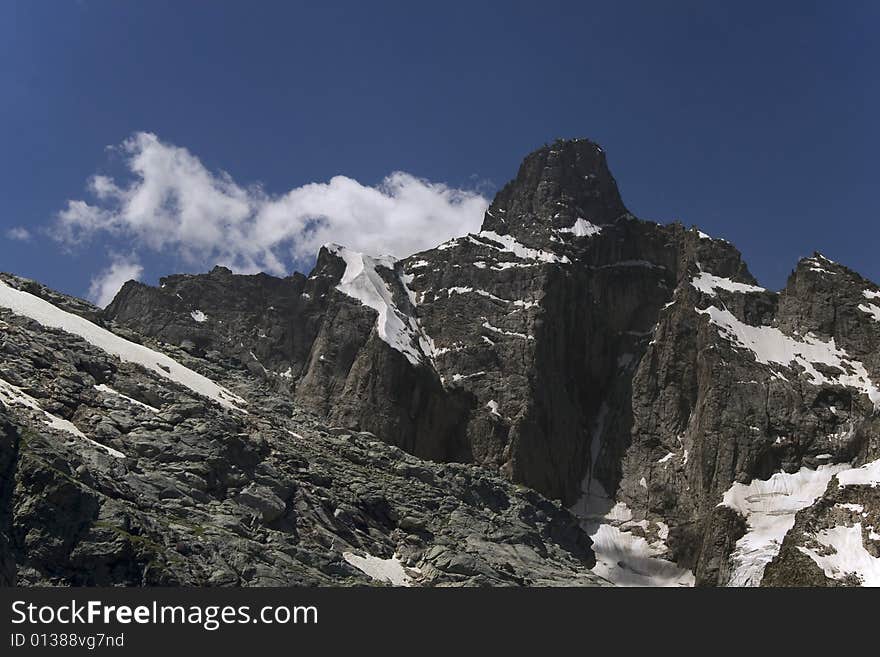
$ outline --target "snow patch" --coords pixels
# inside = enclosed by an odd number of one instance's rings
[[[436,250],[446,250],[455,247],[461,238],[454,238],[446,242],[442,243],[436,247],[435,246]]]
[[[765,326],[753,326],[743,323],[729,311],[712,306],[704,310],[696,309],[698,313],[709,316],[711,322],[720,328],[723,336],[736,345],[752,352],[758,362],[765,364],[773,363],[787,367],[800,366],[816,385],[838,385],[855,388],[865,392],[876,408],[880,408],[880,389],[871,381],[865,367],[861,362],[854,360],[842,349],[837,348],[833,338],[827,342],[809,334],[799,341],[783,333],[779,329]],[[822,374],[813,364],[820,363],[843,371],[838,376]]]
[[[462,374],[456,373],[451,376],[453,382],[457,382],[484,375],[487,373],[484,371],[480,371],[469,374]],[[440,380],[444,380],[442,376]]]
[[[469,287],[457,286],[455,287],[450,287],[447,291],[449,296],[455,295],[476,294],[497,301],[504,303],[510,303],[509,300],[498,297],[487,291]]]
[[[880,322],[880,306],[872,304],[859,304],[858,309],[870,315],[875,321]]]
[[[448,296],[456,295],[475,294],[501,303],[512,304],[520,308],[527,309],[540,306],[536,301],[515,300],[507,299],[499,297],[485,290],[462,286],[456,286],[446,289]],[[443,292],[442,288],[436,292]],[[435,299],[439,298],[437,295]]]
[[[160,410],[152,406],[139,401],[123,394],[111,388],[105,384],[100,384],[93,386],[96,390],[122,398],[130,403],[155,413],[159,413]]]
[[[203,311],[197,309],[191,312],[190,315],[194,321],[200,323],[204,322],[208,319]]]
[[[670,529],[663,522],[654,522],[658,539],[650,541],[640,534],[646,534],[651,522],[646,519],[635,521],[633,511],[623,502],[615,502],[594,475],[601,449],[601,440],[609,410],[607,405],[603,404],[595,421],[591,439],[591,468],[581,485],[582,496],[569,510],[580,519],[582,527],[592,539],[596,562],[593,572],[619,586],[639,586],[662,587],[694,586],[695,581],[693,573],[664,558],[669,552],[665,543]]]
[[[659,556],[667,551],[663,539],[650,543],[645,538],[626,531],[626,523],[618,527],[612,524],[600,524],[590,535],[597,561],[592,571],[619,586],[656,587],[690,587],[694,585],[694,577],[692,573]]]
[[[870,554],[864,546],[861,523],[857,522],[850,527],[840,526],[820,531],[810,537],[822,548],[816,549],[798,546],[798,550],[812,559],[824,572],[827,577],[840,581],[855,576],[863,586],[876,587],[880,586],[880,559]]]
[[[72,435],[82,440],[114,457],[121,458],[126,457],[123,453],[99,443],[89,438],[71,422],[54,415],[42,409],[37,400],[32,397],[16,386],[0,378],[0,402],[7,406],[16,405],[35,411],[40,415],[43,422],[52,428]]]
[[[693,573],[664,558],[668,551],[665,541],[669,530],[665,523],[655,522],[657,537],[654,541],[638,534],[646,533],[651,523],[646,520],[634,521],[632,511],[622,502],[612,503],[608,502],[610,507],[602,517],[583,517],[581,524],[592,540],[596,561],[593,572],[619,586],[632,587],[692,587],[695,581]]]
[[[351,565],[376,581],[387,583],[401,587],[408,587],[412,585],[412,581],[399,558],[395,555],[388,559],[384,559],[367,554],[366,557],[361,557],[350,552],[343,552],[343,558]]]
[[[822,265],[826,263],[833,265],[837,263],[821,255],[817,255],[816,257],[806,259],[804,263],[808,265],[809,270],[817,273],[831,275],[835,275],[838,273],[827,270]]]
[[[600,234],[603,229],[582,218],[578,218],[570,228],[563,228],[558,230],[557,232],[564,233],[569,233],[576,237],[589,237]]]
[[[519,242],[513,237],[509,235],[501,235],[493,231],[481,231],[478,235],[478,237],[496,244],[486,244],[481,242],[477,242],[478,244],[492,248],[502,252],[507,252],[512,254],[521,259],[552,263],[562,263],[567,264],[571,261],[565,256],[559,256],[551,252],[534,249],[527,247]]]
[[[533,336],[521,333],[509,331],[491,325],[487,320],[481,325],[485,328],[496,333],[520,338],[530,340],[534,340]]]
[[[856,468],[852,468],[839,473],[836,477],[840,486],[864,485],[875,487],[880,485],[880,459]]]
[[[765,288],[758,286],[732,281],[733,280],[716,276],[710,273],[702,271],[692,279],[691,283],[693,287],[710,296],[716,296],[715,289],[721,289],[736,293],[755,293],[766,292]]]

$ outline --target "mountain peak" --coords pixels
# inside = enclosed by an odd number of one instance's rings
[[[484,219],[483,230],[494,230],[501,233],[516,232],[518,228],[546,225],[557,228],[570,226],[580,218],[597,225],[608,224],[627,213],[615,181],[608,168],[604,150],[597,144],[587,139],[560,140],[538,149],[525,157],[514,180],[510,182],[497,194]]]

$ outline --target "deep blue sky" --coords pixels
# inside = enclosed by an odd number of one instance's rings
[[[525,153],[556,137],[588,136],[604,146],[628,207],[638,216],[664,222],[677,218],[737,244],[762,284],[779,288],[799,257],[818,250],[880,282],[880,203],[878,199],[880,88],[880,4],[873,2],[548,2],[506,3],[320,2],[165,2],[0,0],[0,228],[46,226],[69,199],[83,198],[87,178],[108,166],[106,148],[143,129],[190,150],[212,169],[224,169],[242,184],[260,183],[274,193],[341,173],[373,185],[394,169],[463,187],[487,180],[498,187],[512,176]],[[107,262],[101,243],[69,254],[41,234],[26,243],[0,237],[0,269],[30,276],[66,291],[83,296],[91,276]],[[177,263],[144,254],[145,280],[154,281]]]

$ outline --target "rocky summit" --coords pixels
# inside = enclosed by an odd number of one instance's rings
[[[734,246],[695,229],[640,220],[627,211],[601,148],[589,140],[557,141],[530,154],[487,209],[481,230],[400,260],[327,243],[309,276],[238,275],[220,266],[206,274],[168,276],[155,288],[130,280],[105,310],[9,274],[0,279],[0,580],[5,585],[395,585],[880,586],[880,287],[818,253],[797,263],[783,291],[760,288]]]

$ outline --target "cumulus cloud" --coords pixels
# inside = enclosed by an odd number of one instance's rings
[[[31,239],[31,235],[30,231],[26,228],[18,226],[20,227],[12,227],[6,231],[6,235],[8,239],[19,241],[28,241]]]
[[[402,257],[431,247],[450,238],[478,230],[488,201],[481,193],[427,181],[403,172],[390,173],[377,187],[366,186],[346,176],[334,176],[329,182],[308,184],[274,196],[257,186],[241,186],[224,172],[211,172],[187,149],[163,142],[154,134],[142,132],[134,134],[119,147],[131,176],[123,182],[98,174],[88,182],[93,201],[71,200],[57,216],[55,236],[71,245],[101,233],[125,240],[129,248],[175,253],[189,263],[203,266],[221,263],[241,272],[265,271],[279,275],[288,274],[294,264],[308,262],[325,242],[336,242],[364,252]]]
[[[89,289],[88,297],[97,305],[104,308],[111,302],[124,283],[130,280],[139,280],[143,273],[143,268],[134,257],[125,258],[116,256],[110,266],[92,278]]]

